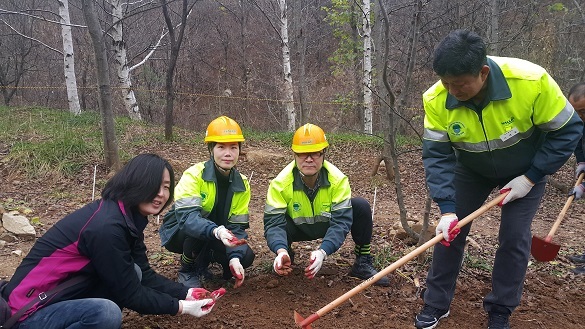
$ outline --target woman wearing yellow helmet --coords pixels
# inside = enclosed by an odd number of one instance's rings
[[[245,230],[249,227],[248,207],[250,199],[250,187],[247,178],[236,169],[242,143],[245,139],[237,122],[227,116],[221,116],[212,121],[207,127],[205,139],[210,155],[210,160],[196,164],[186,170],[175,188],[175,204],[167,214],[159,232],[163,246],[172,252],[181,253],[181,268],[178,274],[178,281],[190,287],[199,287],[201,278],[209,279],[213,276],[208,269],[209,262],[214,261],[223,266],[223,279],[235,278],[235,288],[243,284],[245,273],[244,269],[251,265],[255,257],[254,253],[245,242],[248,236]]]

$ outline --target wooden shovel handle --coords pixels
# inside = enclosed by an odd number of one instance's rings
[[[550,242],[552,239],[552,237],[556,232],[567,211],[575,197],[572,193],[568,198],[565,204],[557,218],[545,240],[546,242]],[[585,176],[585,173],[582,172],[579,176],[575,185],[575,187],[579,186],[583,180]]]
[[[416,257],[426,250],[443,240],[443,235],[439,234],[434,237],[382,270],[375,275],[364,281],[355,287],[317,311],[316,314],[321,317],[358,293],[362,291],[383,277],[387,275]],[[472,213],[460,220],[456,227],[459,228],[467,224],[503,200],[509,192],[501,194],[489,202],[483,205]]]

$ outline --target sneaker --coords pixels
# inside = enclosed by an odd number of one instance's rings
[[[436,327],[441,319],[446,318],[449,314],[449,309],[446,310],[435,308],[427,304],[425,304],[422,309],[420,313],[415,316],[415,327],[421,329],[431,329]]]
[[[379,272],[372,266],[372,261],[373,257],[370,255],[361,255],[357,256],[349,274],[352,277],[359,278],[357,279],[365,280],[377,274]],[[376,285],[386,287],[390,286],[390,280],[385,276],[380,279],[373,284]]]
[[[488,329],[510,329],[509,318],[510,315],[505,313],[491,312],[489,314]]]
[[[179,270],[178,275],[178,282],[190,288],[196,288],[201,287],[201,283],[199,278],[199,274],[196,270],[188,269],[183,267]]]
[[[579,266],[581,267],[577,267],[573,269],[572,268],[572,272],[576,274],[585,274],[585,266]]]
[[[585,263],[585,254],[581,255],[574,255],[568,256],[568,260],[569,258],[572,262],[579,263]]]

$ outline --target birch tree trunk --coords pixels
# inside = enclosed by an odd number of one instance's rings
[[[117,74],[118,82],[121,88],[124,105],[129,116],[132,120],[141,121],[142,119],[141,115],[132,86],[129,66],[128,66],[126,45],[123,36],[123,18],[124,18],[121,0],[111,0],[113,28],[112,27],[113,48],[115,56],[115,64],[117,68]]]
[[[489,29],[488,34],[490,43],[489,47],[490,55],[497,56],[499,52],[499,9],[500,3],[499,5],[499,0],[490,0],[491,13],[491,17]]]
[[[372,65],[371,54],[372,52],[371,45],[370,0],[363,0],[362,4],[363,6],[363,80],[364,108],[364,133],[371,134],[373,129],[372,124],[373,106],[371,84],[372,86]]]
[[[95,6],[93,0],[83,0],[82,3],[83,12],[94,49],[96,68],[95,66],[98,83],[99,95],[98,100],[102,121],[102,129],[104,148],[105,163],[108,168],[113,170],[117,170],[121,167],[118,150],[118,145],[115,134],[115,127],[113,113],[112,99],[106,48],[104,39],[97,15]]]
[[[306,2],[299,0],[293,2],[293,20],[295,40],[295,46],[293,52],[298,55],[298,62],[296,66],[298,88],[298,102],[299,106],[298,111],[298,117],[301,123],[309,121],[311,109],[307,99],[309,94],[308,89],[308,85],[306,73],[307,35],[308,34],[303,32],[304,22],[303,8]]]
[[[286,0],[279,0],[281,28],[282,46],[283,64],[284,82],[283,87],[285,107],[285,111],[287,120],[287,131],[294,132],[296,125],[293,92],[290,58],[290,52],[288,34],[288,25]]]
[[[67,93],[69,109],[70,112],[76,115],[81,113],[81,109],[79,99],[76,79],[75,68],[74,52],[70,19],[69,13],[68,0],[58,0],[59,13],[63,46],[64,69],[64,73]]]

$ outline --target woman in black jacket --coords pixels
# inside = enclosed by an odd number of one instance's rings
[[[173,200],[174,172],[169,162],[155,154],[143,154],[134,158],[108,181],[102,193],[102,199],[91,203],[68,215],[58,222],[39,239],[19,266],[4,291],[3,297],[8,301],[13,314],[33,300],[71,278],[81,276],[85,278],[79,283],[35,304],[20,318],[16,328],[120,328],[122,321],[121,308],[128,308],[142,314],[187,314],[199,317],[209,313],[215,302],[209,298],[197,300],[197,296],[205,295],[157,274],[150,266],[146,254],[143,231],[148,222],[148,216],[158,214]]]

